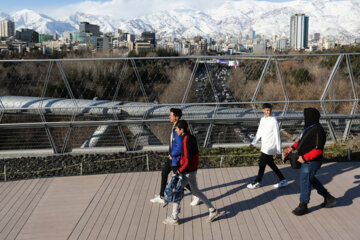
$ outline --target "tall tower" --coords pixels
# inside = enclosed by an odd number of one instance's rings
[[[304,49],[308,47],[308,42],[309,22],[309,17],[304,14],[296,14],[292,16],[291,15],[290,24],[290,46],[292,49],[299,50]]]
[[[242,34],[243,33],[239,32],[238,37],[238,44],[242,44]]]
[[[8,37],[15,36],[15,23],[9,20],[5,20],[5,21],[0,22],[0,37]]]

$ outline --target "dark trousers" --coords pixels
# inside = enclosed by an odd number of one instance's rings
[[[269,165],[272,170],[273,170],[280,180],[280,181],[285,179],[285,178],[277,167],[274,162],[273,155],[269,155],[262,153],[261,154],[259,161],[259,169],[257,177],[255,181],[260,183],[262,180],[265,170],[266,165]]]
[[[164,191],[167,185],[168,176],[171,171],[173,171],[174,174],[177,171],[178,167],[174,167],[172,166],[172,162],[170,159],[166,159],[165,162],[165,163],[162,169],[161,175],[161,179],[160,196],[164,197]],[[185,187],[191,191],[190,188],[189,184],[188,183]]]
[[[317,190],[318,194],[322,195],[324,198],[328,193],[327,189],[325,189],[323,185],[315,176],[317,172],[320,168],[323,162],[319,161],[311,161],[303,164],[301,164],[300,175],[300,201],[304,203],[309,203],[311,191],[312,186],[313,187]]]

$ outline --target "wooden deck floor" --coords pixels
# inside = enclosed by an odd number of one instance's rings
[[[171,206],[163,207],[159,204],[153,204],[148,201],[159,191],[160,172],[125,173],[102,175],[50,178],[5,182],[0,182],[0,239],[167,239],[205,240],[212,239],[327,239],[360,239],[360,163],[331,163],[323,165],[317,176],[325,186],[338,200],[337,206],[329,209],[322,209],[319,205],[324,199],[313,190],[311,197],[309,214],[300,217],[294,216],[291,212],[297,205],[299,200],[298,171],[293,170],[287,165],[280,166],[290,183],[285,189],[274,189],[272,185],[277,182],[275,174],[268,169],[264,175],[262,188],[250,190],[245,186],[253,180],[259,168],[253,167],[206,169],[198,170],[198,180],[200,188],[222,213],[221,217],[213,223],[205,223],[209,211],[204,204],[194,207],[190,206],[191,196],[187,193],[182,202],[182,210],[180,216],[180,226],[166,226],[161,222],[171,213]]]

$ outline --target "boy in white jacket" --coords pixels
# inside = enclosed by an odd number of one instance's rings
[[[248,188],[253,189],[261,187],[261,181],[264,174],[265,168],[268,164],[278,177],[280,182],[274,185],[275,188],[284,187],[288,185],[287,181],[283,175],[274,162],[274,155],[281,155],[281,143],[279,126],[276,118],[271,116],[272,107],[270,103],[264,103],[262,109],[265,116],[261,118],[259,126],[255,137],[250,145],[251,148],[254,148],[254,144],[261,139],[261,155],[259,161],[259,169],[258,174],[254,182],[247,185]]]

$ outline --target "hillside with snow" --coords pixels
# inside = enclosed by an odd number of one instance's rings
[[[289,35],[289,28],[290,16],[297,13],[305,13],[309,18],[309,34],[319,32],[322,36],[347,38],[360,37],[360,18],[358,18],[360,10],[360,1],[356,0],[345,0],[341,1],[329,0],[317,0],[311,1],[297,0],[286,2],[273,2],[248,0],[232,1],[225,1],[219,8],[202,11],[191,9],[175,9],[168,11],[162,11],[149,15],[134,19],[115,19],[108,16],[93,15],[77,12],[59,19],[54,19],[48,16],[26,9],[12,13],[0,13],[0,20],[10,19],[15,22],[16,29],[26,28],[30,28],[42,33],[56,33],[60,34],[65,31],[76,30],[80,21],[85,21],[99,25],[102,32],[111,32],[118,28],[137,34],[145,30],[156,30],[157,36],[164,37],[174,36],[179,37],[192,37],[197,35],[217,37],[221,36],[230,35],[236,36],[239,32],[246,33],[253,29],[258,34],[269,36],[282,34]]]

